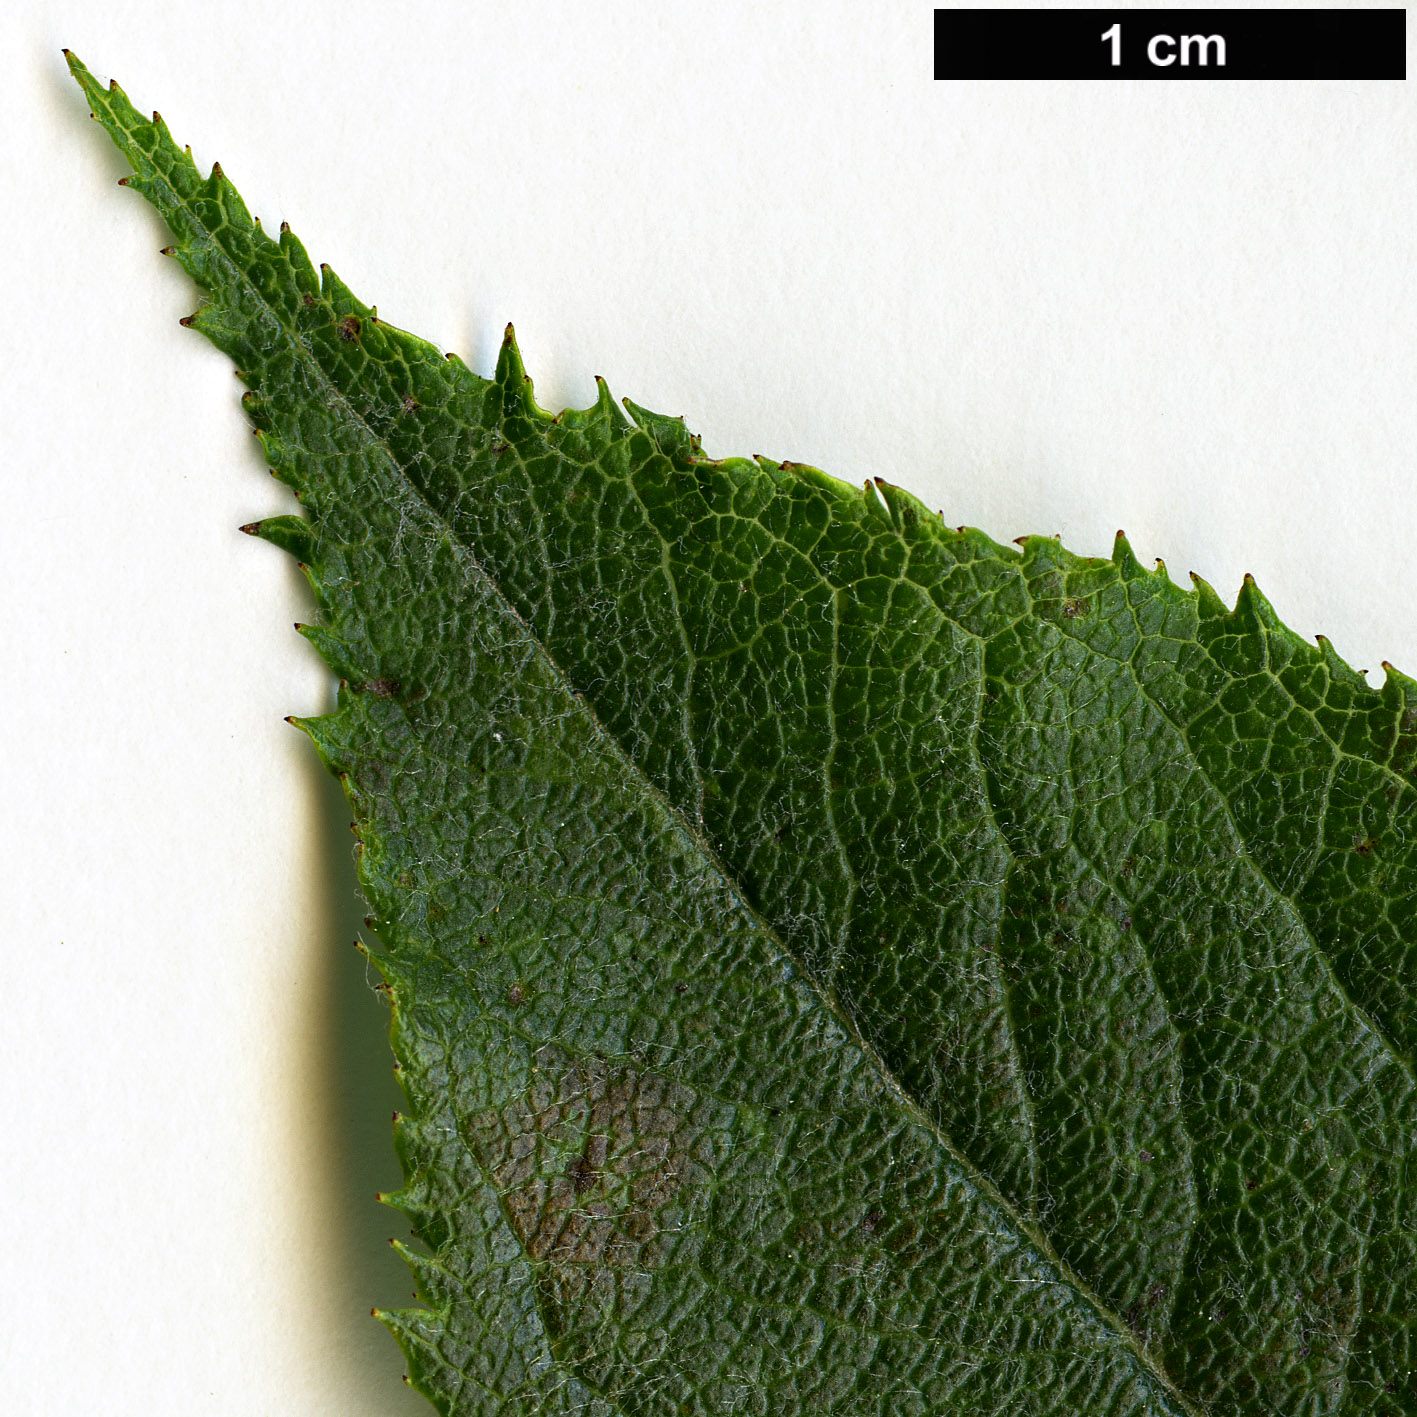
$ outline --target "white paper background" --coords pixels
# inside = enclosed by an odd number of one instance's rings
[[[96,0],[12,9],[0,22],[0,207],[5,295],[0,738],[3,746],[4,1148],[0,1152],[0,1411],[16,1414],[392,1414],[427,1410],[398,1383],[402,1360],[367,1309],[404,1300],[410,1284],[384,1241],[400,1227],[371,1195],[397,1182],[382,1009],[366,994],[342,804],[282,715],[322,709],[330,691],[314,656],[287,627],[311,609],[291,564],[234,528],[288,505],[248,437],[227,362],[176,322],[196,301],[144,202],[112,185],[123,170],[63,70],[61,44],[162,112],[205,167],[217,157],[271,228],[284,218],[382,314],[487,368],[511,317],[544,405],[590,402],[596,372],[643,404],[687,416],[713,453],[765,451],[859,480],[879,474],[999,538],[1059,531],[1073,550],[1104,555],[1122,525],[1140,555],[1203,574],[1229,599],[1248,569],[1296,630],[1326,633],[1356,667],[1417,666],[1414,289],[1417,113],[1406,84],[933,84],[929,6],[810,3],[684,5],[281,3],[198,6]]]

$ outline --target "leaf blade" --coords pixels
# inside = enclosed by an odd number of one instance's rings
[[[1183,901],[1199,882],[1230,882],[1240,831],[1221,820],[1238,790],[1188,797],[1183,810],[1128,809],[1129,852],[1117,849],[1110,805],[1130,792],[1189,793],[1199,758],[1146,689],[1208,707],[1218,667],[1256,660],[1236,617],[1264,623],[1253,602],[1230,615],[1142,573],[1123,546],[1110,563],[1079,561],[1034,538],[1015,554],[974,533],[947,534],[895,488],[862,497],[809,468],[704,459],[682,425],[631,405],[632,429],[607,400],[555,420],[537,408],[511,338],[488,382],[379,322],[326,270],[319,282],[293,237],[262,238],[219,175],[201,180],[159,127],[104,109],[137,155],[140,191],[173,207],[184,265],[225,294],[195,321],[244,368],[273,367],[248,404],[279,471],[296,485],[320,528],[318,577],[344,650],[322,643],[351,683],[337,715],[418,714],[456,694],[408,649],[427,627],[406,608],[419,595],[456,620],[459,554],[476,547],[476,573],[497,586],[481,618],[516,629],[527,655],[554,664],[559,707],[537,710],[562,729],[578,718],[700,855],[669,873],[682,884],[706,870],[734,888],[774,960],[800,961],[843,1049],[882,1060],[939,1147],[1019,1242],[1100,1318],[1111,1353],[1163,1402],[1185,1407],[1160,1365],[1239,1410],[1343,1396],[1355,1339],[1364,1268],[1363,1212],[1304,1193],[1311,1232],[1340,1238],[1315,1284],[1315,1233],[1283,1232],[1264,1282],[1341,1291],[1318,1321],[1272,1305],[1217,1339],[1215,1292],[1243,1251],[1228,1174],[1197,1178],[1197,1144],[1231,1164],[1254,1152],[1282,1174],[1293,1158],[1294,1097],[1216,1119],[1202,1079],[1215,1058],[1251,1087],[1185,974],[1188,945],[1154,897]],[[1219,897],[1254,917],[1207,923],[1215,973],[1254,1046],[1277,1010],[1293,1035],[1248,1068],[1262,1075],[1318,1035],[1344,1105],[1328,1109],[1362,1154],[1382,1160],[1411,1119],[1410,1083],[1365,1092],[1347,1079],[1403,1059],[1374,1026],[1371,1053],[1336,970],[1273,996],[1236,986],[1269,948],[1272,971],[1330,967],[1297,906],[1259,873]],[[1411,1276],[1410,1201],[1399,1172],[1366,1217],[1387,1246],[1388,1310]],[[1396,928],[1375,967],[1353,956],[1355,989],[1400,1042],[1407,1000],[1391,961],[1405,946]],[[1405,1349],[1405,1320],[1370,1322],[1361,1377],[1389,1381]],[[604,1110],[611,1085],[585,1060],[554,1064],[573,1112]],[[399,510],[393,529],[331,536],[354,486]],[[1107,668],[1114,639],[1141,608],[1156,620],[1140,671]],[[1070,1031],[1117,1024],[1117,1004],[1156,1023],[1145,1043],[1119,1035],[1069,1050]],[[406,945],[407,887],[380,881],[365,864],[365,888],[386,895],[391,962]],[[733,696],[746,687],[788,747],[734,734]],[[952,1006],[949,987],[984,978],[956,1015],[890,1032],[899,1005]],[[1119,1080],[1141,1080],[1147,1120],[1169,1143],[1143,1160]],[[379,758],[338,738],[334,721],[312,728],[325,757],[345,774]],[[901,968],[874,947],[872,908],[900,935],[930,938]],[[754,663],[734,626],[739,606],[782,628]],[[1121,782],[1107,780],[1108,764],[1125,760],[1128,738],[1171,746]],[[775,818],[833,848],[786,865]],[[880,853],[874,837],[895,820],[904,783],[916,830]],[[362,826],[372,822],[398,774],[354,792]],[[965,1059],[958,1090],[934,1076],[942,1039]],[[1150,1205],[1112,1256],[1101,1247],[1139,1198]],[[1098,1017],[1088,988],[1100,960],[1109,972],[1106,1017]],[[1065,1187],[1073,1193],[1044,1238],[1039,1203]],[[907,861],[910,890],[891,895],[886,856]],[[1325,1342],[1272,1351],[1307,1322]],[[922,860],[956,888],[942,912]],[[1088,1114],[1087,1069],[1113,1081]],[[462,750],[442,741],[413,762],[455,761]],[[310,446],[311,406],[339,417]],[[1040,1116],[1052,1136],[1069,1127],[1071,1149],[1038,1144]],[[503,872],[516,818],[502,811]],[[979,1166],[941,1138],[963,1135]],[[1379,737],[1373,704],[1348,683]],[[1319,1076],[1304,1101],[1330,1102]],[[1200,656],[1202,623],[1220,648]],[[348,463],[343,499],[329,473]],[[284,408],[278,375],[301,396]],[[978,1378],[981,1405],[1003,1392]],[[1136,857],[1154,878],[1135,889]]]

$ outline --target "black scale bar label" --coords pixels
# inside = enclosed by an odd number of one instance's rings
[[[935,9],[935,79],[1281,79],[1406,80],[1406,9],[1247,9],[1127,10]]]

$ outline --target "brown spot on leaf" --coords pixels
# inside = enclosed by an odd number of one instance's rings
[[[689,1200],[713,1175],[721,1149],[715,1142],[714,1106],[690,1089],[625,1060],[580,1059],[549,1043],[538,1049],[528,1088],[500,1107],[472,1118],[468,1136],[502,1199],[504,1211],[530,1259],[544,1266],[540,1280],[560,1324],[570,1325],[582,1304],[598,1302],[665,1262]]]
[[[570,1165],[567,1175],[577,1196],[582,1196],[592,1189],[600,1178],[600,1169],[603,1164],[607,1150],[605,1137],[593,1135],[587,1139],[585,1150]]]
[[[521,1006],[526,1001],[526,992],[521,983],[512,983],[507,992],[507,998],[509,1003],[514,1006]],[[479,936],[479,942],[485,943],[485,937]]]
[[[354,314],[347,314],[338,323],[337,332],[340,339],[347,342],[357,341],[361,332],[361,322]]]

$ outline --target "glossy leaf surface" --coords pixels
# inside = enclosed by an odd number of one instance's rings
[[[1412,1354],[1417,920],[1417,686],[1391,669],[1381,689],[1283,627],[1249,581],[1234,607],[1140,567],[1121,537],[1111,560],[1082,559],[1039,537],[1012,548],[943,521],[896,487],[852,489],[807,466],[707,457],[680,422],[610,398],[553,417],[537,406],[510,331],[491,380],[379,319],[288,233],[265,234],[219,169],[204,179],[166,132],[70,60],[91,104],[174,234],[173,253],[205,293],[192,324],[234,359],[271,465],[306,510],[248,528],[301,558],[322,608],[307,635],[343,681],[336,712],[302,724],[349,793],[409,1114],[397,1124],[422,1308],[382,1315],[406,1348],[412,1380],[446,1414],[536,1414],[1398,1414],[1417,1410]]]

